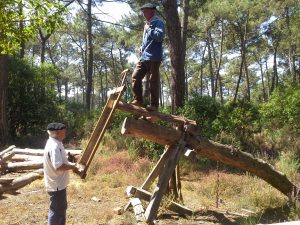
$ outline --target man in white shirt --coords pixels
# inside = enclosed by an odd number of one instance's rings
[[[47,127],[47,131],[49,135],[49,138],[44,149],[44,178],[46,189],[50,197],[50,206],[48,214],[48,225],[66,225],[67,198],[66,193],[66,188],[69,182],[69,170],[73,170],[75,172],[79,172],[79,167],[74,163],[68,161],[66,152],[62,143],[66,135],[66,126],[61,123],[50,123]]]

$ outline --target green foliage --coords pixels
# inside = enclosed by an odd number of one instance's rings
[[[178,113],[183,116],[190,119],[195,120],[201,131],[201,135],[209,137],[213,137],[216,133],[212,126],[213,121],[216,119],[220,108],[220,105],[216,100],[209,96],[204,96],[202,97],[195,95],[193,97],[185,103],[184,107],[178,110]]]
[[[300,90],[299,85],[295,85],[285,84],[275,89],[270,98],[269,102],[264,103],[261,105],[260,112],[262,116],[262,121],[266,129],[272,130],[279,129],[284,128],[282,127],[287,127],[298,134],[300,134]]]
[[[25,1],[19,0],[15,1],[9,0],[7,1],[2,1],[0,4],[0,36],[0,48],[2,54],[11,54],[19,48],[20,43],[28,40],[33,37],[39,29],[43,29],[49,33],[52,33],[55,27],[62,23],[62,15],[65,10],[64,6],[60,2],[56,3],[51,0],[45,0],[41,1],[37,0]],[[20,22],[23,22],[23,28],[19,28]]]
[[[219,134],[221,141],[231,144],[238,145],[242,147],[247,147],[245,146],[249,141],[249,139],[252,135],[260,130],[259,115],[258,107],[246,101],[239,100],[237,103],[229,102],[224,105],[219,112],[219,114],[213,124],[214,128],[219,131]],[[224,134],[225,132],[227,136],[227,140],[220,135]]]
[[[20,135],[35,134],[41,133],[41,131],[44,131],[47,123],[48,122],[60,119],[60,111],[56,106],[56,94],[54,90],[54,82],[55,84],[54,75],[59,72],[52,66],[46,64],[40,67],[32,67],[27,61],[14,58],[10,58],[9,63],[9,76],[8,99],[8,119],[12,136],[15,137]]]

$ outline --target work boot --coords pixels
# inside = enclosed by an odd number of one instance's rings
[[[130,104],[140,107],[144,107],[142,103],[137,100],[133,100]]]
[[[151,105],[147,105],[146,108],[148,111],[158,111],[158,106]]]

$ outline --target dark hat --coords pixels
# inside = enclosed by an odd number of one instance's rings
[[[152,9],[156,9],[156,5],[152,3],[147,3],[140,7],[141,10],[148,8]]]
[[[53,131],[56,130],[61,130],[66,128],[66,127],[65,125],[61,123],[53,122],[54,123],[49,123],[47,126],[47,130]]]

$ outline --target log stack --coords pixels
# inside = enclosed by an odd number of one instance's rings
[[[0,196],[6,192],[14,192],[19,189],[33,182],[34,181],[43,177],[43,161],[44,149],[32,149],[28,148],[22,149],[13,145],[1,151],[0,152]],[[73,157],[81,154],[81,150],[66,150],[68,154]],[[13,171],[17,176],[12,177],[10,176]]]

